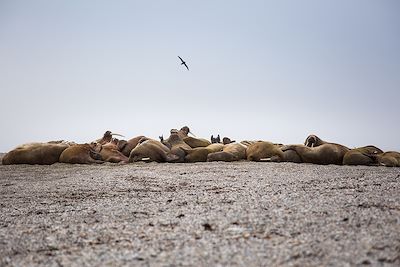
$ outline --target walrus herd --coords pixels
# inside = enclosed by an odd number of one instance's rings
[[[128,140],[121,140],[114,137],[121,135],[106,131],[102,138],[92,142],[83,144],[78,144],[74,142],[58,141],[52,141],[44,143],[30,143],[21,145],[5,154],[2,160],[2,165],[17,164],[35,164],[48,165],[56,163],[87,164],[110,162],[115,163],[150,162],[189,163],[200,162],[223,161],[227,162],[244,160],[262,162],[285,162],[323,164],[350,165],[365,165],[395,167],[400,167],[400,153],[393,151],[385,152],[372,145],[351,149],[343,145],[324,141],[314,134],[307,137],[304,144],[288,145],[278,144],[266,141],[233,141],[227,137],[222,138],[211,136],[211,140],[195,137],[190,131],[189,127],[185,126],[179,130],[171,129],[169,138],[165,139],[161,135],[159,140],[152,139],[145,136],[137,136]]]

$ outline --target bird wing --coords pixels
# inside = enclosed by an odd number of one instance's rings
[[[184,63],[183,59],[179,56],[177,57],[182,61],[180,62]]]
[[[188,71],[189,69],[186,63],[183,63],[187,69]]]

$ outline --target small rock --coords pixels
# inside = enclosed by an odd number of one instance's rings
[[[211,224],[207,223],[205,223],[201,225],[203,226],[205,231],[213,231],[214,229],[214,228]]]

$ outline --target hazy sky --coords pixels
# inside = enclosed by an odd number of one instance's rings
[[[37,1],[0,0],[0,110],[1,114],[0,151],[5,152],[22,143],[63,139],[80,142],[88,142],[101,137],[104,131],[111,130],[130,137],[145,135],[155,138],[162,134],[167,135],[170,129],[188,125],[196,135],[203,137],[219,134],[238,140],[247,139],[260,139],[284,143],[302,143],[308,134],[317,134],[324,140],[341,143],[350,147],[374,144],[385,150],[400,150],[400,0],[266,1],[205,1],[132,1]],[[187,61],[190,71],[179,64],[178,55]]]

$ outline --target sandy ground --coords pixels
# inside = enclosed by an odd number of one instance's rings
[[[375,266],[400,266],[400,168],[333,166],[321,166],[304,164],[235,162],[230,163],[164,164],[148,163],[121,165],[106,164],[94,166],[56,164],[51,166],[0,166],[0,266],[85,266],[102,265],[117,266],[128,265],[161,266],[272,266],[280,265],[311,266],[331,265],[338,266],[370,265]]]

